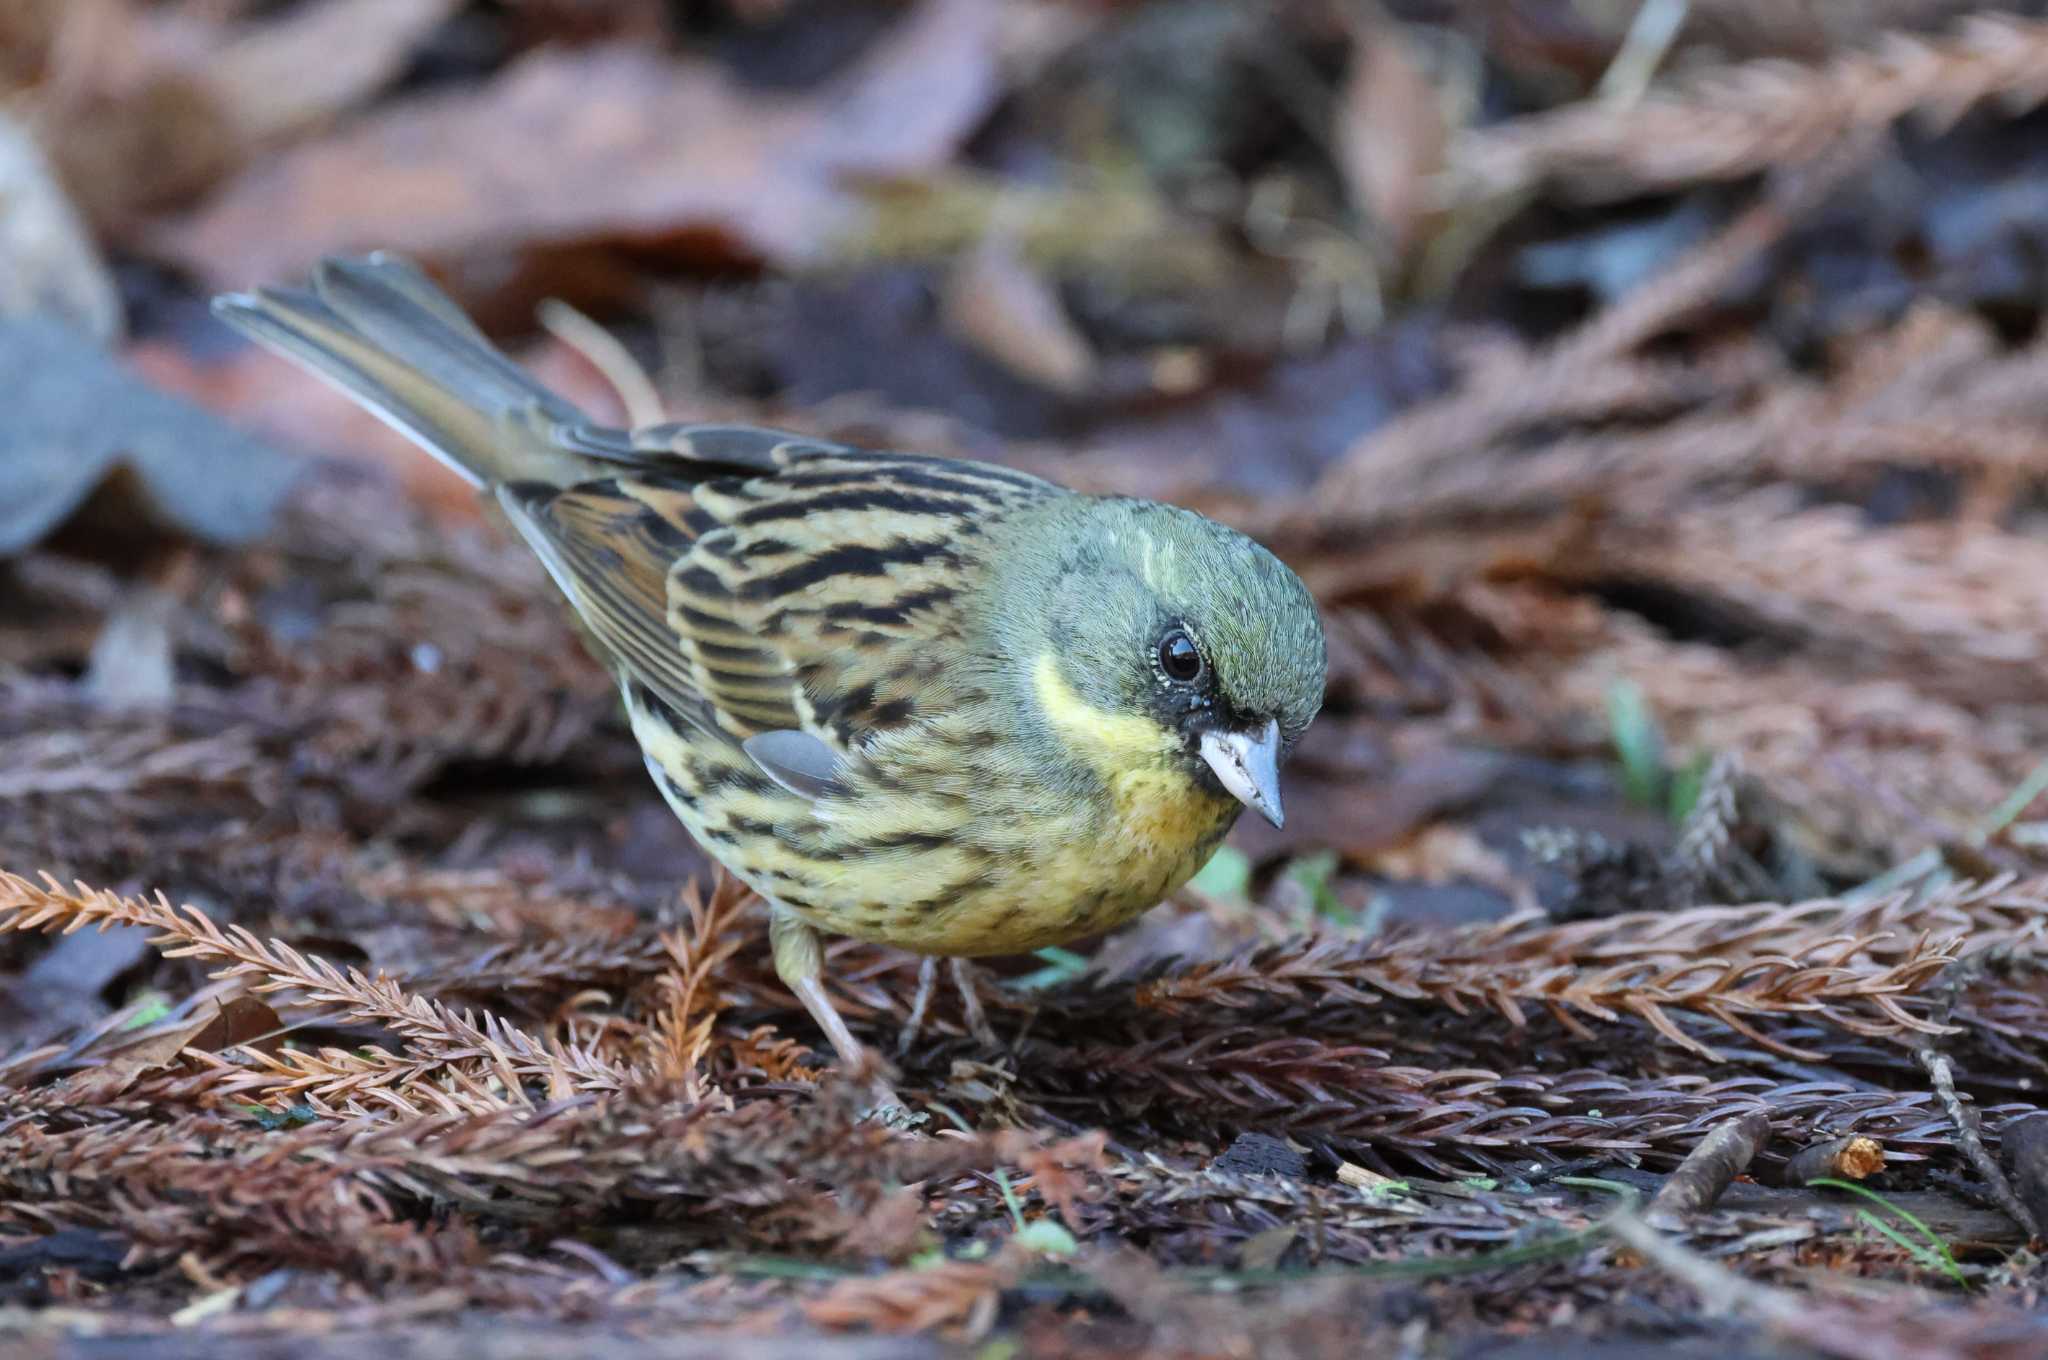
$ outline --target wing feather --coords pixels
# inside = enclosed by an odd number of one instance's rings
[[[776,732],[807,734],[843,757],[854,755],[877,732],[914,718],[918,694],[932,676],[930,643],[958,634],[964,602],[959,576],[977,560],[985,523],[1025,504],[1064,492],[1037,479],[980,464],[858,450],[746,427],[673,427],[615,438],[603,456],[646,457],[644,470],[557,490],[536,485],[507,488],[507,506],[627,683],[643,685],[694,725],[738,743]],[[764,469],[755,476],[692,476],[706,462]]]

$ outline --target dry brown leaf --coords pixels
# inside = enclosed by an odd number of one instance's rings
[[[181,1022],[154,1028],[109,1053],[102,1064],[75,1078],[70,1087],[73,1098],[86,1104],[112,1101],[146,1077],[172,1066],[184,1052],[213,1053],[278,1034],[282,1028],[275,1010],[257,997],[241,994],[201,1008]]]
[[[124,236],[147,213],[184,203],[234,169],[238,162],[227,118],[195,69],[208,51],[207,33],[126,0],[72,0],[51,21],[42,79],[22,94],[20,106],[87,221],[103,236]]]
[[[992,235],[964,258],[948,280],[943,301],[946,323],[956,334],[1021,377],[1059,393],[1073,394],[1086,388],[1095,370],[1097,356],[1064,312],[1059,297],[1045,277],[1020,258],[1011,242]]]
[[[1440,97],[1400,24],[1383,18],[1361,25],[1336,117],[1334,132],[1340,167],[1355,207],[1381,227],[1396,260],[1413,244],[1429,205],[1428,180],[1442,169],[1449,132]]]
[[[400,100],[345,130],[258,164],[192,218],[161,233],[161,248],[218,286],[299,276],[323,255],[376,245],[445,262],[601,239],[713,242],[717,249],[789,263],[818,259],[848,226],[855,205],[845,186],[855,176],[907,175],[940,163],[999,93],[995,6],[988,0],[924,0],[851,68],[820,90],[791,98],[741,86],[720,67],[619,43],[580,50],[542,49],[479,89]]]
[[[220,1052],[243,1045],[256,1045],[274,1049],[276,1039],[282,1028],[279,1016],[271,1006],[255,996],[239,995],[219,1002],[205,1022],[191,1037],[186,1046],[204,1052]]]
[[[419,42],[458,8],[457,0],[323,0],[291,10],[276,21],[257,25],[217,54],[205,67],[204,78],[237,133],[252,144],[296,133],[352,106],[396,76]]]
[[[102,232],[125,236],[147,213],[179,206],[239,169],[256,147],[298,133],[361,102],[397,76],[422,39],[457,8],[454,0],[323,0],[259,22],[226,25],[166,6],[144,8],[130,0],[76,0],[53,17],[40,55],[50,69],[22,103],[86,215]]]
[[[131,1075],[166,1065],[216,1023],[217,1015],[203,1012],[179,1022],[151,1028],[141,1036],[114,1050],[99,1072],[106,1074],[120,1070]]]

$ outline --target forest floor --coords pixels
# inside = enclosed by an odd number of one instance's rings
[[[24,1357],[948,1355],[1998,1359],[2047,1355],[2048,1106],[2048,111],[2048,22],[2028,8],[1897,0],[1318,4],[464,0],[0,0],[0,261],[0,367],[32,375],[0,430],[0,1323],[0,1349]],[[1332,642],[1329,702],[1289,769],[1287,828],[1245,825],[1192,885],[1121,934],[974,971],[993,1047],[943,986],[895,1067],[911,1119],[876,1121],[770,967],[761,905],[710,866],[649,785],[612,693],[539,567],[462,486],[335,395],[214,326],[208,293],[303,276],[324,253],[380,246],[418,257],[533,370],[605,419],[735,419],[1014,464],[1070,484],[1190,504],[1267,542],[1311,584]],[[828,977],[855,1030],[892,1054],[918,991],[915,957],[840,941]]]

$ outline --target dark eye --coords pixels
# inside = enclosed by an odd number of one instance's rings
[[[1185,632],[1176,629],[1166,635],[1159,645],[1158,657],[1161,668],[1170,679],[1182,683],[1192,683],[1203,675],[1204,663],[1200,652]]]

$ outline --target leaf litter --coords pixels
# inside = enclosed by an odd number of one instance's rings
[[[0,1326],[39,1356],[156,1352],[187,1333],[211,1355],[584,1346],[640,1355],[991,1345],[996,1353],[1579,1354],[1998,1357],[2039,1353],[2043,923],[2048,916],[2048,635],[2039,188],[2040,19],[1983,5],[1618,6],[1358,7],[923,5],[496,6],[356,0],[276,6],[0,6],[0,79],[95,239],[51,257],[109,256],[129,315],[118,361],[312,457],[252,516],[201,440],[149,446],[143,497],[89,493],[99,464],[12,546],[0,610]],[[982,1047],[959,995],[930,995],[897,1077],[912,1117],[874,1119],[773,975],[759,902],[710,867],[638,777],[639,756],[541,572],[476,511],[196,319],[205,287],[291,279],[323,252],[376,245],[422,256],[521,354],[599,408],[627,364],[679,415],[772,421],[841,437],[1001,459],[1087,487],[1179,499],[1258,534],[1310,581],[1332,635],[1331,701],[1295,761],[1287,831],[1243,827],[1217,867],[1119,938],[976,969],[969,982],[1001,1045]],[[920,1003],[915,958],[838,941],[828,975],[850,1025],[886,1051]],[[619,344],[528,340],[543,295],[616,326]],[[73,460],[142,456],[98,434]]]

